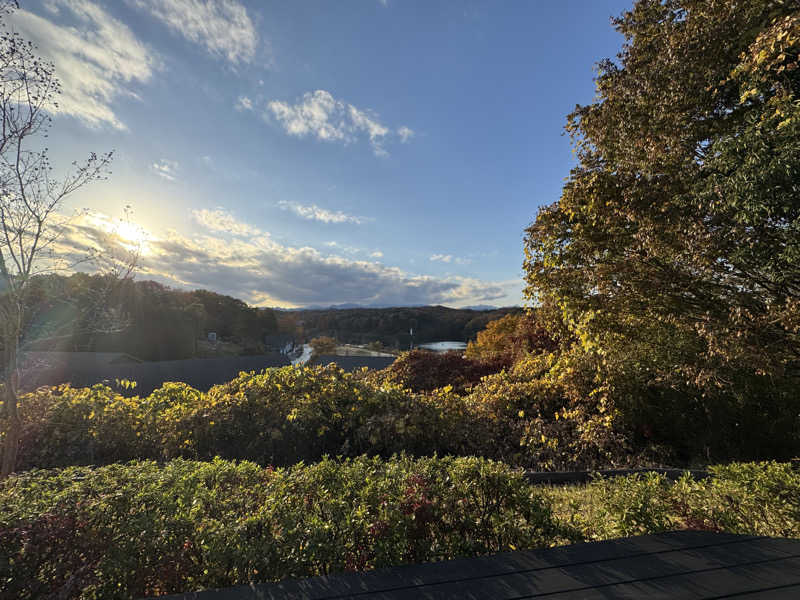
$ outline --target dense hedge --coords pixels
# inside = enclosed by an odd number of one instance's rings
[[[551,545],[565,539],[542,495],[528,486],[521,474],[500,463],[477,459],[413,459],[401,457],[386,461],[364,458],[341,462],[326,459],[315,465],[273,470],[250,462],[234,463],[219,459],[204,463],[177,459],[159,467],[155,462],[134,462],[97,468],[73,467],[58,471],[29,471],[0,484],[0,595],[5,598],[127,598],[353,570]]]
[[[65,386],[42,388],[21,398],[23,426],[18,470],[89,464],[102,464],[137,459],[167,460],[178,457],[197,459],[225,458],[251,460],[263,465],[287,466],[300,461],[316,461],[324,455],[356,456],[362,454],[389,456],[400,451],[415,455],[477,455],[535,468],[573,468],[620,464],[631,458],[615,430],[611,413],[593,411],[592,406],[566,407],[558,388],[508,371],[486,377],[467,394],[457,394],[450,386],[419,395],[397,385],[344,372],[334,366],[271,369],[261,373],[243,373],[232,381],[203,393],[181,383],[168,383],[145,398],[125,397],[102,384],[81,390]]]
[[[561,510],[568,524],[575,527],[586,539],[601,539],[662,532],[677,529],[691,529],[779,537],[800,538],[800,471],[794,470],[788,463],[763,462],[759,463],[737,463],[709,467],[711,478],[697,481],[687,474],[674,483],[655,473],[639,474],[606,480],[599,479],[582,489],[554,491],[555,501],[567,500]]]

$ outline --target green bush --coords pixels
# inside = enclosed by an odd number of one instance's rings
[[[710,478],[696,480],[687,473],[674,483],[662,475],[651,473],[596,480],[584,488],[549,492],[562,519],[574,527],[587,539],[602,539],[641,534],[653,534],[674,529],[689,529],[752,535],[800,538],[800,472],[794,471],[788,463],[762,462],[758,463],[737,463],[710,467]]]
[[[670,484],[665,476],[654,473],[644,473],[607,480],[599,479],[592,483],[593,490],[598,495],[599,513],[594,518],[605,525],[604,537],[625,537],[635,535],[660,533],[677,528],[672,511],[673,507]]]
[[[508,371],[487,376],[463,396],[449,386],[421,394],[332,366],[270,369],[260,373],[242,373],[230,382],[203,393],[183,383],[167,383],[146,397],[125,397],[104,385],[81,389],[64,386],[40,389],[21,398],[22,434],[18,470],[118,462],[137,459],[167,460],[178,457],[207,460],[219,456],[227,459],[250,460],[263,465],[286,466],[302,461],[316,461],[324,455],[351,456],[366,454],[387,457],[400,451],[422,457],[437,454],[478,455],[536,469],[596,467],[622,463],[627,458],[610,413],[599,412],[592,402],[567,409],[559,386]]]
[[[68,385],[41,388],[21,398],[20,414],[23,422],[17,466],[19,470],[38,467],[59,467],[87,464],[104,464],[136,458],[155,458],[159,456],[159,446],[153,426],[158,410],[151,410],[152,399],[127,398],[104,385],[99,384],[89,388],[73,388]],[[5,432],[3,417],[0,417],[0,432]]]
[[[342,462],[326,459],[312,466],[299,465],[287,470],[264,469],[250,462],[234,463],[219,459],[206,463],[177,459],[159,467],[155,462],[136,462],[96,468],[73,467],[58,471],[29,471],[0,483],[0,597],[128,598],[354,570],[552,545],[564,539],[547,501],[524,481],[522,474],[502,464],[474,458],[414,459],[400,456],[387,461],[362,457]]]
[[[385,456],[402,451],[420,455],[430,455],[441,449],[437,414],[432,406],[395,386],[375,387],[333,365],[324,367],[271,369],[259,374],[244,373],[229,383],[215,387],[206,394],[184,401],[183,396],[165,409],[158,425],[166,458],[180,456],[203,459],[219,456],[224,458],[253,460],[260,463],[284,466],[300,461],[315,461],[325,454],[352,456],[364,453]]]
[[[761,462],[757,463],[736,463],[710,467],[712,477],[708,480],[698,482],[689,477],[682,478],[672,489],[672,499],[677,513],[681,516],[688,527],[744,534],[800,538],[800,472],[792,470],[790,463]]]

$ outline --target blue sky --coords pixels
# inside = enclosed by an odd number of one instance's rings
[[[75,193],[64,210],[87,207],[94,213],[73,223],[64,239],[64,250],[135,240],[142,248],[137,277],[156,279],[176,287],[207,288],[265,306],[380,304],[510,305],[522,303],[522,234],[540,206],[554,202],[573,162],[569,140],[562,132],[567,112],[594,97],[594,63],[617,53],[623,40],[608,23],[631,2],[590,0],[476,2],[376,0],[267,2],[236,0],[23,0],[21,9],[8,20],[13,28],[38,44],[41,53],[54,61],[64,89],[48,143],[56,166],[66,166],[92,151],[116,151],[111,177]],[[140,231],[118,224],[127,204]]]

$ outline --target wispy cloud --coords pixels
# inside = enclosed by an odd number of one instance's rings
[[[225,59],[234,64],[251,62],[255,56],[259,41],[257,30],[245,7],[237,0],[125,0],[129,5],[146,12],[166,24],[168,28],[194,43],[204,47],[213,56]]]
[[[148,82],[160,63],[154,52],[136,38],[130,29],[95,3],[88,0],[51,0],[46,6],[51,15],[62,23],[57,25],[52,21],[24,10],[18,10],[8,18],[12,28],[37,45],[41,55],[55,63],[56,71],[62,85],[62,93],[59,98],[57,112],[79,118],[88,125],[96,127],[109,125],[117,129],[126,129],[125,125],[117,116],[112,108],[113,101],[120,96],[137,96],[132,84]]]
[[[402,126],[397,129],[397,133],[402,143],[407,143],[415,136],[415,132],[407,126]]]
[[[333,97],[330,92],[322,90],[307,92],[296,103],[274,100],[268,102],[266,117],[274,119],[280,124],[287,134],[298,137],[310,136],[322,141],[332,142],[351,143],[364,138],[368,139],[376,156],[388,156],[384,143],[394,134],[387,126],[380,122],[377,116],[372,111],[357,108],[353,105]],[[410,135],[404,137],[398,132],[401,142],[410,139]],[[403,131],[412,132],[408,127],[402,127]]]
[[[441,262],[450,264],[451,263],[462,265],[470,264],[472,261],[469,259],[454,256],[450,254],[434,254],[429,257],[430,262]]]
[[[378,259],[383,258],[384,255],[382,251],[378,250],[371,250],[367,249],[340,243],[335,241],[330,241],[325,243],[326,246],[340,252],[350,255],[358,255],[367,256],[373,259]]]
[[[179,162],[166,159],[160,159],[160,160],[151,164],[151,170],[160,177],[169,181],[175,181],[177,177],[177,173],[179,166]]]
[[[288,210],[300,217],[309,220],[313,220],[328,223],[348,223],[360,225],[370,221],[370,218],[360,216],[350,215],[340,211],[331,211],[320,207],[316,205],[302,205],[297,203],[285,201],[280,201],[277,205],[284,210]]]
[[[195,211],[194,217],[203,229],[190,237],[173,231],[161,238],[147,234],[147,251],[140,258],[136,277],[155,279],[174,286],[189,288],[204,288],[235,296],[255,304],[290,306],[348,303],[397,305],[444,304],[462,306],[494,302],[509,295],[509,282],[490,282],[458,277],[439,278],[413,274],[375,261],[357,260],[336,255],[327,255],[309,247],[297,247],[278,244],[265,232],[235,218],[228,212],[221,208],[211,211]],[[111,219],[95,217],[72,221],[65,228],[57,250],[64,255],[83,256],[88,246],[109,253],[125,251],[126,240],[112,232]]]
[[[217,208],[213,210],[204,209],[192,211],[193,219],[204,228],[216,232],[223,232],[238,236],[247,237],[262,236],[266,234],[259,229],[251,225],[238,220],[229,212],[221,208]]]
[[[236,110],[241,111],[253,111],[253,105],[252,101],[249,97],[245,96],[240,96],[237,100],[235,106]]]

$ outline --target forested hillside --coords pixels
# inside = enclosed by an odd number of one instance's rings
[[[450,308],[439,306],[419,307],[371,308],[283,311],[275,311],[281,331],[295,332],[298,337],[308,339],[323,336],[331,337],[342,343],[364,344],[378,341],[388,347],[408,349],[412,340],[409,333],[413,328],[413,341],[415,345],[436,341],[469,341],[491,321],[510,313],[522,313],[522,308],[503,308],[489,311]]]
[[[22,348],[32,350],[55,350],[125,352],[145,360],[168,360],[186,358],[203,353],[202,342],[210,331],[217,334],[217,339],[230,345],[230,352],[248,354],[263,353],[265,337],[279,332],[299,343],[321,336],[329,336],[341,343],[363,344],[377,341],[388,347],[407,349],[411,341],[409,330],[414,329],[413,344],[444,340],[469,341],[491,321],[509,313],[520,314],[521,307],[486,311],[448,308],[440,306],[367,309],[342,309],[286,311],[251,307],[239,299],[205,290],[177,290],[153,281],[114,281],[98,276],[75,274],[68,277],[53,275],[37,278],[31,288],[27,303],[26,318],[28,323]]]
[[[258,353],[263,351],[262,344],[264,336],[278,331],[273,310],[250,307],[241,300],[204,290],[185,291],[173,289],[152,281],[110,281],[104,277],[76,274],[69,277],[53,275],[36,279],[28,299],[26,314],[29,324],[21,346],[25,349],[120,352],[126,352],[144,360],[165,360],[187,358],[198,354],[198,342],[209,332],[216,332],[219,339],[233,343],[244,353]]]

